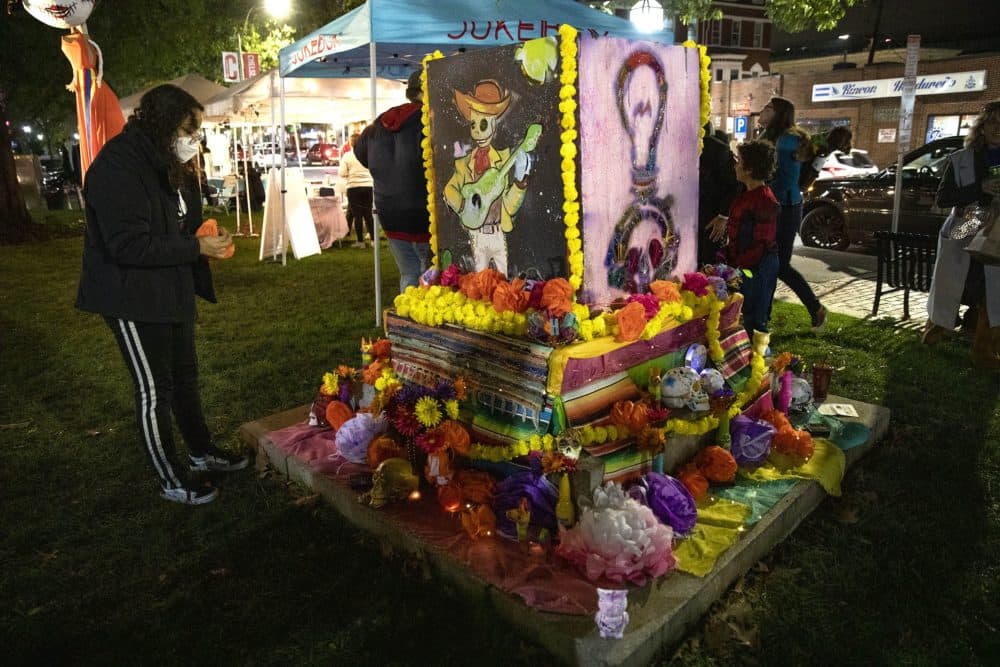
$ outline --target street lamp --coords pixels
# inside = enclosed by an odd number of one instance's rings
[[[630,10],[629,15],[629,19],[639,32],[648,33],[658,32],[663,29],[664,15],[662,5],[656,0],[639,0]]]
[[[21,127],[22,131],[26,134],[31,134],[32,130],[31,126],[27,125]]]
[[[285,18],[290,13],[291,7],[290,0],[265,0],[263,6],[263,11],[275,19],[280,20]],[[262,8],[261,5],[255,4],[250,7],[247,13],[244,20],[241,31],[237,32],[238,44],[238,60],[240,81],[245,80],[245,75],[242,54],[242,32],[247,30],[250,17],[253,12]]]

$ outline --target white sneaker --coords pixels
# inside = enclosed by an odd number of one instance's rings
[[[183,487],[168,489],[162,489],[160,494],[163,499],[173,502],[189,505],[201,505],[209,503],[215,500],[218,496],[218,490],[213,487],[204,486],[195,488],[189,487]]]
[[[240,470],[246,468],[249,462],[247,457],[229,452],[213,446],[207,453],[200,457],[190,456],[189,457],[191,471],[204,472],[231,472]]]

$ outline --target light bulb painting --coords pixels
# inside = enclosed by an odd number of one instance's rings
[[[679,276],[696,268],[699,94],[699,66],[697,50],[643,42],[579,35],[579,82],[580,182],[584,260],[584,281],[581,301],[602,306],[625,294],[645,292],[652,281]]]

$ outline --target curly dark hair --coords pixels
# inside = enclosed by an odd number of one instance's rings
[[[772,178],[776,168],[776,152],[773,144],[765,140],[757,140],[738,145],[737,150],[740,163],[755,180],[768,181]]]
[[[173,145],[181,129],[192,132],[198,129],[197,111],[204,111],[203,105],[187,92],[176,86],[169,84],[163,84],[150,90],[143,95],[137,108],[129,119],[130,124],[135,124],[147,134],[152,141],[158,156],[168,167],[168,173],[171,184],[175,187],[180,187],[193,173],[193,165],[189,163],[181,163],[174,154]]]

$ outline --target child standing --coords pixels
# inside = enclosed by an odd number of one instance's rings
[[[776,239],[779,204],[771,189],[766,183],[774,175],[776,159],[775,147],[767,141],[753,141],[737,146],[736,177],[746,188],[732,203],[726,230],[727,243],[723,251],[725,262],[737,268],[749,270],[752,275],[743,277],[741,290],[744,296],[743,313],[745,327],[752,337],[754,331],[767,332],[770,308],[776,286],[779,268],[778,248]]]

